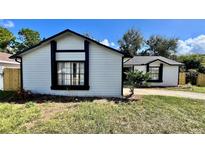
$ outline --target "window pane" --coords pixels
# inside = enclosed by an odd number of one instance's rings
[[[58,85],[84,85],[84,62],[58,62],[57,65],[58,82]]]
[[[80,85],[84,85],[84,74],[80,74]]]
[[[149,71],[151,80],[158,80],[159,78],[159,67],[150,67],[150,70]]]
[[[80,73],[84,73],[84,63],[80,63]]]

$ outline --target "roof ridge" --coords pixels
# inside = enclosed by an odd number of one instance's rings
[[[76,32],[69,29],[66,29],[56,34],[49,37],[48,38],[41,41],[37,44],[29,48],[22,51],[18,52],[15,54],[9,57],[10,58],[16,58],[21,54],[26,52],[36,47],[41,45],[41,44],[53,39],[67,32],[69,32],[75,35],[82,37],[87,40],[91,41],[99,45],[111,50],[121,54],[124,55],[124,53],[123,52],[113,48],[105,45],[95,40],[85,36],[81,34]]]

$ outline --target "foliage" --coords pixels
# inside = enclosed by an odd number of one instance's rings
[[[26,28],[22,28],[18,33],[18,37],[19,36],[17,41],[13,44],[13,48],[17,51],[21,51],[26,49],[37,44],[41,41],[39,32],[35,31],[31,29]]]
[[[192,55],[183,55],[178,57],[178,61],[182,62],[185,66],[186,71],[188,71],[190,69],[197,69],[201,66],[202,58],[200,55],[194,54]]]
[[[26,108],[30,108],[35,106],[35,103],[31,101],[30,101],[26,103],[25,106]]]
[[[198,74],[199,73],[195,70],[190,70],[192,69],[188,70],[188,72],[186,72],[186,83],[191,83],[192,85],[196,85]]]
[[[205,66],[201,66],[203,65],[199,66],[198,71],[200,73],[204,73],[205,75]]]
[[[116,104],[113,100],[101,99],[97,99],[90,101],[86,99],[82,100],[77,103],[62,102],[58,99],[55,101],[35,105],[27,108],[25,104],[17,104],[0,103],[0,133],[54,133],[93,133],[91,134],[98,133],[205,133],[205,108],[203,100],[198,100],[181,98],[160,96],[143,96],[141,99],[137,100],[128,101],[128,103],[120,103]],[[8,96],[12,93],[10,91],[7,95],[5,91],[3,96]],[[2,95],[2,91],[0,91],[0,95]]]
[[[153,35],[146,41],[147,49],[142,52],[142,54],[147,55],[161,56],[169,58],[175,59],[176,50],[178,39],[174,38],[168,38],[158,35]]]
[[[149,74],[150,73],[144,73],[143,71],[139,71],[138,70],[134,71],[131,71],[126,73],[127,77],[127,83],[130,87],[130,93],[131,91],[130,98],[134,93],[134,89],[135,87],[139,87],[147,85],[147,80],[149,80],[150,79]]]
[[[4,51],[5,53],[5,51],[9,52],[11,51],[8,51],[8,48],[12,43],[15,39],[14,35],[7,29],[0,26],[0,51]]]
[[[133,56],[138,54],[137,53],[137,52],[140,48],[143,42],[143,37],[139,31],[134,29],[129,29],[123,36],[121,40],[118,41],[120,48],[120,50]]]

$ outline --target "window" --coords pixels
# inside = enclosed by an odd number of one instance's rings
[[[69,86],[75,86],[84,85],[84,62],[57,62],[57,81],[58,85]]]
[[[149,69],[150,77],[151,79],[149,80],[159,80],[159,67],[154,66],[150,66]]]

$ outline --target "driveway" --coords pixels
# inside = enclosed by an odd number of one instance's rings
[[[153,95],[170,96],[181,97],[195,99],[200,99],[205,100],[205,94],[201,93],[189,92],[179,91],[175,91],[163,89],[146,88],[136,88],[134,91],[135,94],[138,95]],[[123,91],[124,95],[130,94],[129,93],[129,88],[124,88]]]

